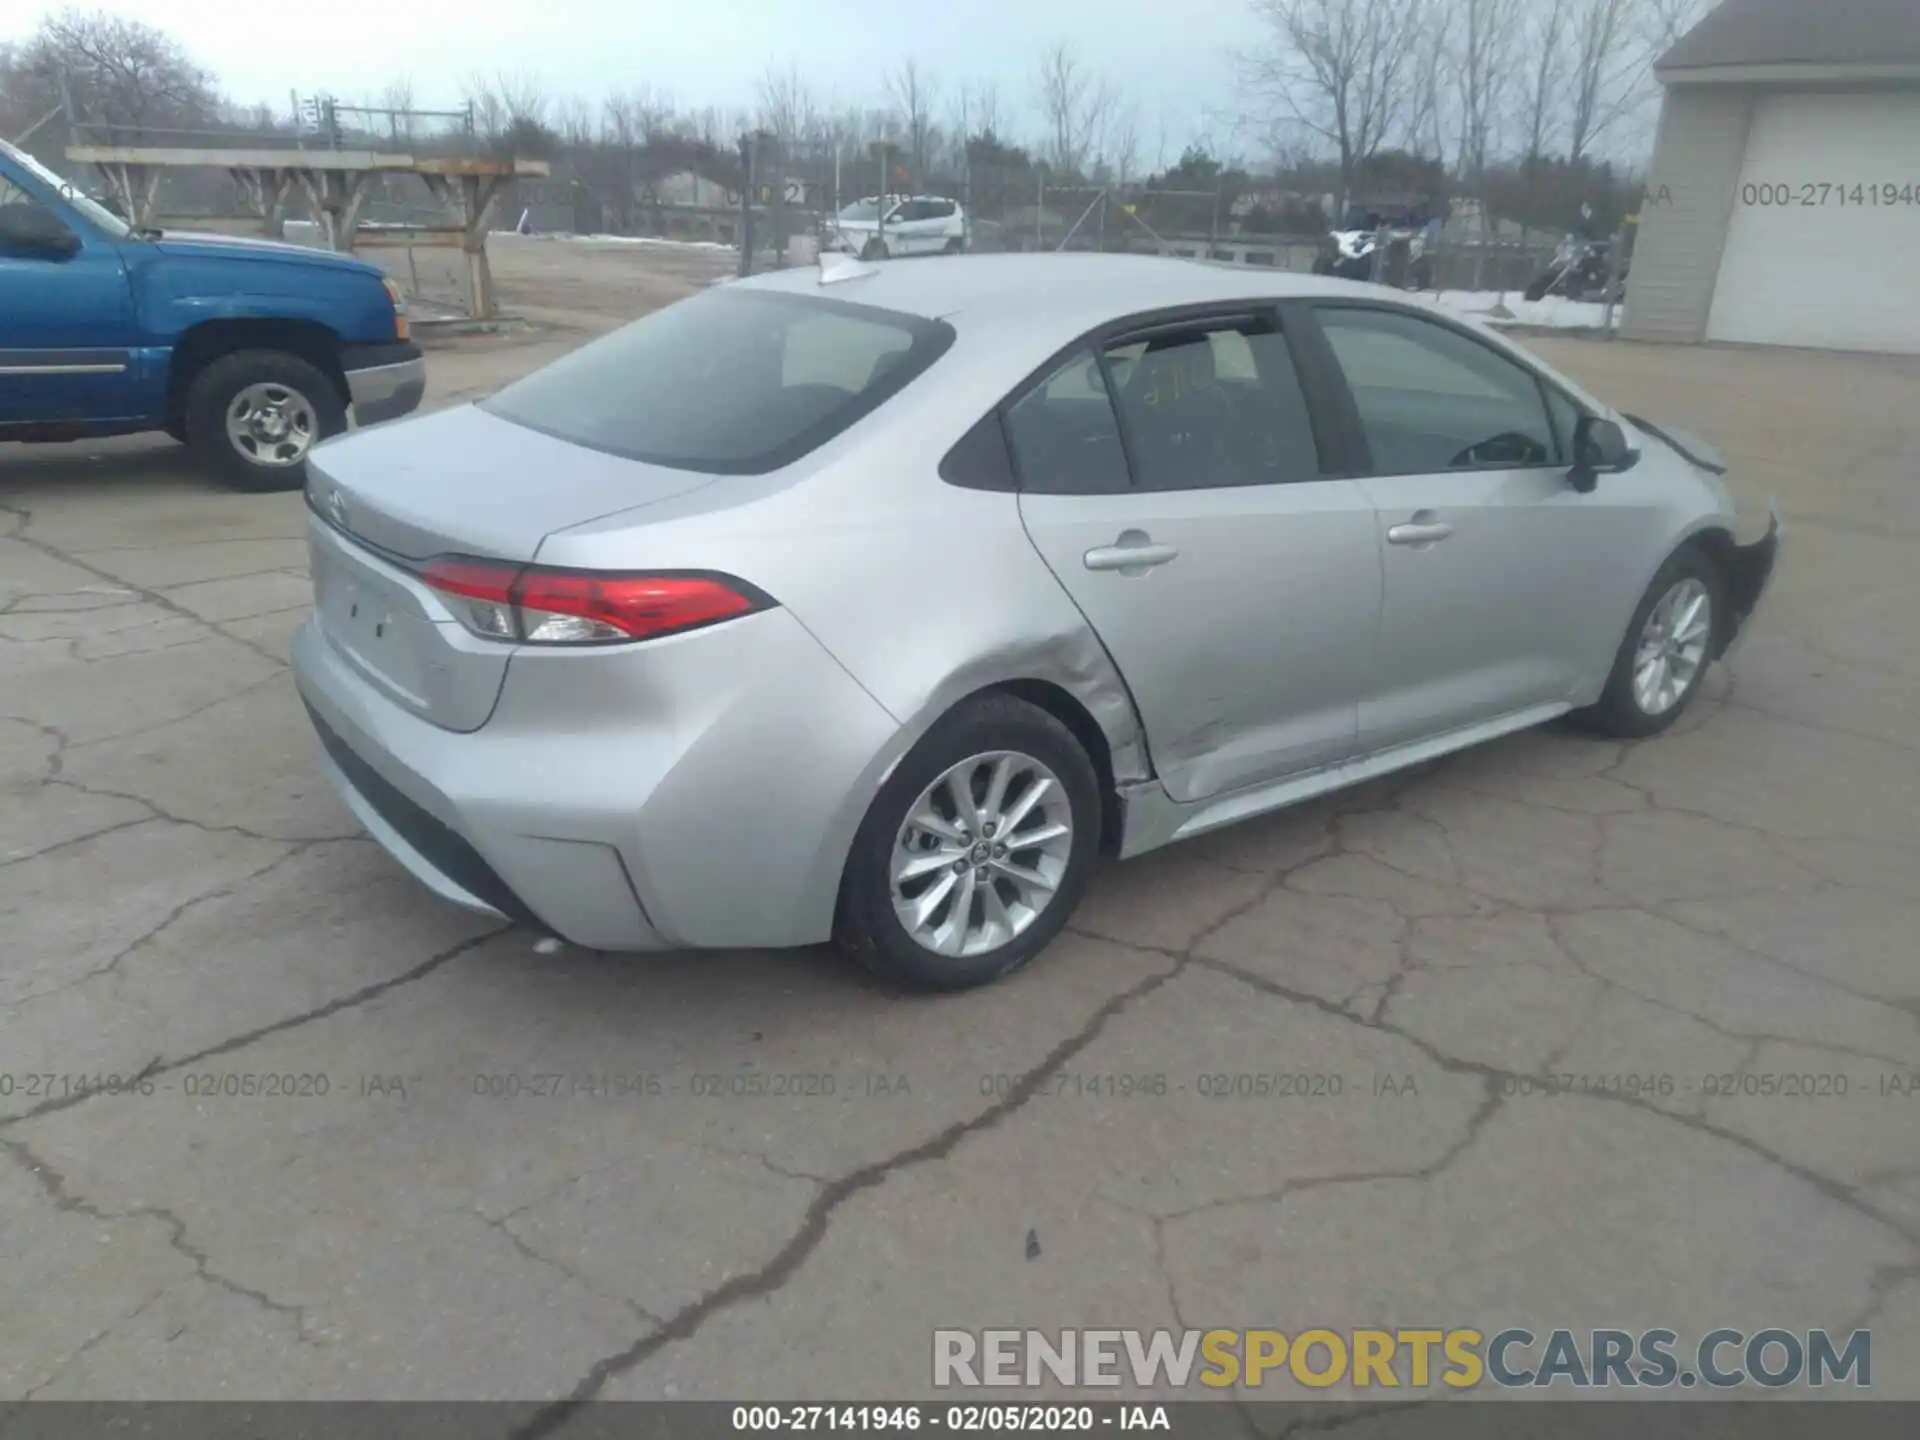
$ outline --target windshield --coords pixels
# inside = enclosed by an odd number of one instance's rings
[[[758,474],[792,463],[871,412],[925,370],[950,344],[954,333],[944,322],[810,296],[719,287],[655,312],[508,386],[481,405],[502,418],[580,445],[649,463],[719,474]]]
[[[841,221],[872,223],[879,218],[880,208],[877,202],[861,201],[847,206],[840,211],[838,217]]]
[[[0,139],[0,155],[11,160],[56,191],[62,199],[78,211],[92,224],[114,238],[127,238],[132,229],[124,220],[25,153],[5,141]]]

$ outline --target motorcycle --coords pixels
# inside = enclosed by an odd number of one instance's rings
[[[1628,275],[1628,265],[1623,260],[1616,275],[1609,275],[1609,246],[1608,242],[1569,236],[1558,249],[1549,265],[1526,286],[1523,293],[1527,301],[1537,301],[1551,295],[1582,301],[1604,301],[1613,285],[1623,287]]]
[[[1426,229],[1400,226],[1372,227],[1331,231],[1312,267],[1316,274],[1352,280],[1392,283],[1400,253],[1403,249],[1405,262],[1401,278],[1405,287],[1417,290],[1430,288],[1431,260],[1426,254]],[[1376,253],[1383,237],[1389,247],[1376,272]]]

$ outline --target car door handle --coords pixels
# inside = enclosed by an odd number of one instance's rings
[[[1445,539],[1453,533],[1453,527],[1445,522],[1435,521],[1415,521],[1391,526],[1387,532],[1388,542],[1395,545],[1414,546],[1426,545]]]
[[[1098,571],[1119,571],[1125,574],[1140,574],[1151,568],[1174,560],[1179,552],[1175,547],[1152,542],[1150,537],[1139,531],[1130,530],[1123,533],[1113,545],[1092,548],[1084,553],[1083,560],[1087,569]]]

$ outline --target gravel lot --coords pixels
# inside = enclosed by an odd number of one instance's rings
[[[438,904],[361,835],[321,782],[284,656],[307,601],[299,497],[223,494],[164,440],[0,449],[0,1071],[0,1397],[887,1397],[927,1393],[935,1326],[1386,1326],[1873,1327],[1875,1393],[1920,1397],[1920,1094],[1920,763],[1920,516],[1912,361],[1550,339],[1537,347],[1601,394],[1719,442],[1744,500],[1777,498],[1791,526],[1780,575],[1753,637],[1676,734],[1630,746],[1547,729],[1106,871],[1070,933],[1032,969],[991,990],[936,1002],[875,992],[827,952],[631,957],[554,953]],[[725,255],[505,241],[495,267],[526,332],[462,339],[432,352],[430,405],[470,397],[703,280]],[[1845,1076],[1845,1096],[1706,1095],[1707,1076]],[[1211,1077],[1279,1073],[1340,1093],[1217,1099]],[[142,1073],[154,1094],[74,1096],[57,1077]],[[316,1094],[225,1097],[226,1077],[285,1076]],[[1543,1094],[1546,1075],[1646,1087]]]

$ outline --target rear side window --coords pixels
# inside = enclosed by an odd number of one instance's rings
[[[1070,494],[1100,494],[1122,492],[1130,487],[1126,457],[1110,397],[1098,360],[1089,349],[1078,352],[1007,411],[1005,428],[1022,488],[1033,493]]]
[[[951,344],[954,332],[943,322],[806,295],[718,287],[651,314],[572,353],[483,400],[481,408],[507,420],[592,449],[670,467],[723,474],[761,474],[790,464],[850,427],[924,372]]]
[[[1285,337],[1264,319],[1200,323],[1109,347],[1106,356],[1129,441],[1137,486],[1150,490],[1201,489],[1305,481],[1320,478],[1320,464],[1307,404]]]

